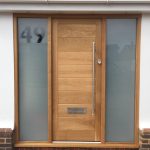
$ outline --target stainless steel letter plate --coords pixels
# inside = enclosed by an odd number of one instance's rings
[[[75,107],[69,107],[71,108],[67,108],[67,110],[68,114],[86,114],[87,112],[87,108]]]

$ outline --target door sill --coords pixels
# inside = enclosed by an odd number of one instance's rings
[[[129,143],[109,143],[93,142],[73,142],[69,141],[71,142],[61,141],[62,142],[58,141],[55,141],[51,143],[49,142],[36,142],[38,141],[34,142],[35,141],[31,142],[28,141],[24,142],[26,141],[22,142],[24,141],[20,142],[16,142],[14,146],[17,147],[61,147],[59,148],[66,147],[64,148],[69,147],[69,148],[73,147],[88,148],[139,148],[139,143],[131,143],[133,144]]]
[[[53,141],[53,143],[84,143],[82,144],[86,143],[97,144],[101,144],[101,142],[93,142],[95,141],[91,142],[89,141],[85,142],[75,141]]]

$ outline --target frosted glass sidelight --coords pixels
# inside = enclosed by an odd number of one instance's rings
[[[106,141],[113,142],[134,142],[134,112],[135,84],[135,59],[136,29],[136,19],[107,19],[107,32],[106,37],[107,35],[106,68]]]
[[[47,141],[48,137],[48,108],[47,110],[48,104],[48,92],[47,65],[47,23],[48,25],[47,19],[25,18],[19,18],[18,21],[18,33],[19,49],[18,53],[19,57],[19,111],[20,138],[21,141]]]

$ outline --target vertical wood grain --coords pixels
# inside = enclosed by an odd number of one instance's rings
[[[140,15],[137,19],[137,28],[136,32],[137,30],[136,37],[136,70],[135,74],[136,72],[135,79],[136,77],[135,82],[135,122],[134,120],[135,126],[135,144],[139,145],[139,94],[140,90],[139,92],[140,88],[140,44],[141,40],[140,42],[141,32],[141,17]]]
[[[101,142],[104,143],[105,141],[105,127],[106,129],[105,122],[105,110],[106,112],[105,107],[106,107],[105,104],[106,99],[105,92],[106,84],[105,86],[106,82],[106,77],[105,79],[106,73],[106,19],[104,18],[102,19],[101,34],[101,43],[102,41],[101,47],[102,63],[102,71],[101,76],[102,74],[101,78],[102,82],[101,83],[101,94],[102,92],[101,97]]]
[[[51,142],[52,142],[52,92],[51,94],[52,90],[51,77],[51,72],[52,74],[51,69],[52,64],[51,57],[52,59],[51,52],[51,17],[49,17],[48,20],[48,43],[47,56],[48,61],[47,59],[47,61],[48,65],[47,63],[48,69],[48,141]]]
[[[17,37],[18,31],[18,27],[17,18],[18,17],[14,16],[13,24],[13,28],[14,36],[13,34],[14,42],[14,84],[15,82],[14,87],[15,103],[15,125],[14,125],[16,132],[16,141],[19,141],[19,99],[18,101],[19,97],[18,86],[19,82],[18,77],[18,35]]]
[[[56,41],[57,33],[57,20],[54,20],[53,18],[52,27],[52,57],[53,55],[52,60],[52,72],[53,70],[52,77],[52,90],[53,88],[52,93],[53,94],[52,101],[52,108],[53,106],[52,110],[53,112],[52,116],[53,120],[52,122],[53,128],[52,138],[55,139],[55,134],[54,134],[57,128],[57,123],[56,119],[53,119],[57,117],[56,115],[57,113],[57,105],[54,104],[57,103],[57,98],[58,100],[57,93],[57,84],[58,84],[56,79],[57,77],[57,39]]]
[[[103,81],[101,77],[102,75],[102,64],[98,64],[97,61],[98,59],[102,59],[102,54],[101,56],[102,51],[101,46],[102,46],[101,33],[102,32],[101,29],[101,20],[97,20],[96,25],[97,23],[97,25],[96,29],[97,27],[96,43],[96,62],[95,66],[96,70],[95,74],[96,72],[95,92],[95,104],[96,114],[95,121],[95,125],[96,131],[95,129],[96,135],[96,141],[100,141],[101,137],[101,108],[102,110],[101,106],[101,104],[102,98],[101,100],[102,92],[101,85]]]

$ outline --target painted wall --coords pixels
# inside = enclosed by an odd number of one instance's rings
[[[0,14],[0,128],[3,127],[9,127],[13,128],[14,120],[14,67],[13,48],[13,21],[12,14]]]
[[[2,14],[1,12],[0,17],[0,128],[6,128],[8,127],[13,128],[14,126],[14,68],[13,47],[13,18],[12,14]],[[141,69],[140,90],[140,128],[150,128],[150,76],[150,45],[149,47],[150,41],[150,14],[145,14],[142,16],[142,20],[141,41]]]
[[[140,127],[143,128],[150,128],[150,67],[149,69],[150,63],[150,14],[144,14],[142,17],[142,21],[141,38],[141,54],[140,77]]]

